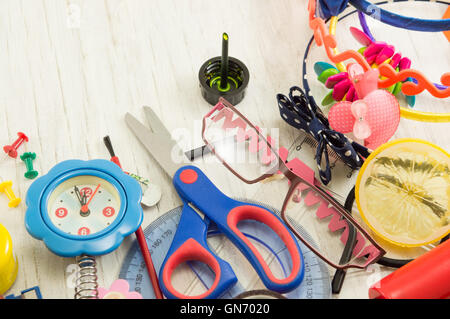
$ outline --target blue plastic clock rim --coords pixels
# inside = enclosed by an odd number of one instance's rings
[[[142,195],[142,190],[138,182],[126,174],[115,164],[109,161],[100,159],[87,161],[77,160],[68,160],[55,165],[47,174],[42,176],[32,183],[27,193],[26,199],[27,209],[25,217],[25,225],[27,230],[31,236],[37,239],[43,240],[48,249],[59,256],[68,257],[72,257],[86,254],[95,256],[106,254],[114,250],[120,245],[124,238],[138,229],[142,222],[143,218],[143,212],[140,202]],[[120,195],[122,189],[125,199],[123,209],[124,213],[118,222],[112,224],[103,231],[96,233],[95,236],[89,236],[74,238],[68,238],[67,235],[61,236],[60,232],[55,232],[45,221],[42,215],[41,208],[43,196],[50,191],[49,186],[57,179],[61,180],[64,176],[77,176],[76,171],[82,171],[86,172],[86,170],[99,172],[110,176],[121,187],[117,189]]]

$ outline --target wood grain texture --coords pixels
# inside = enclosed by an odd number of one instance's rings
[[[30,138],[24,149],[35,152],[38,157],[34,164],[41,176],[60,161],[76,158],[81,159],[110,158],[101,138],[108,134],[125,170],[147,177],[162,187],[163,197],[157,206],[145,210],[144,227],[162,214],[181,203],[173,189],[170,180],[148,155],[125,125],[124,114],[130,112],[143,120],[142,105],[150,105],[171,131],[184,129],[186,133],[183,149],[201,146],[200,120],[210,107],[201,97],[198,85],[198,70],[206,59],[220,54],[221,33],[226,31],[230,37],[229,53],[243,61],[250,70],[250,81],[246,97],[238,107],[253,123],[266,128],[279,128],[281,145],[290,146],[299,133],[284,123],[279,116],[275,97],[277,93],[287,93],[291,86],[300,84],[302,57],[311,33],[307,25],[305,0],[90,0],[4,0],[0,2],[0,141],[4,146],[15,140],[17,131],[26,132]],[[42,242],[31,238],[24,227],[25,203],[14,209],[7,208],[7,198],[0,196],[0,222],[10,231],[19,265],[19,275],[10,291],[15,293],[38,284],[45,298],[73,298],[73,288],[69,285],[74,276],[70,267],[76,259],[57,257],[47,250]],[[436,81],[444,70],[450,70],[450,47],[442,34],[401,33],[388,32],[388,41],[400,46],[418,68]],[[418,137],[431,141],[450,151],[449,123],[431,124],[403,120],[395,137]],[[224,193],[230,196],[243,197],[254,194],[254,189],[240,182],[221,165],[202,165],[209,176]],[[117,278],[121,263],[134,238],[133,234],[114,252],[98,258],[99,286],[107,287]],[[24,200],[31,182],[23,177],[25,170],[23,162],[7,158],[0,161],[0,174],[4,180],[13,179],[15,193]],[[368,282],[374,279],[374,272],[350,271],[339,298],[367,298]],[[420,12],[420,16],[441,17],[445,7],[423,4],[415,10],[392,4],[393,8],[402,13]],[[419,98],[417,110],[448,112],[449,100],[437,101],[425,95]],[[354,18],[340,24],[339,34],[344,37],[343,44],[356,45],[346,30],[349,25],[358,25]],[[324,57],[320,49],[314,49],[310,65]],[[374,33],[387,37],[385,29],[375,25]],[[376,275],[387,274],[392,270],[384,269]],[[315,83],[313,90],[322,89]]]

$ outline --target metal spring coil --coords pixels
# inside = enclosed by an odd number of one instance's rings
[[[96,299],[98,296],[98,284],[97,280],[98,280],[97,274],[96,263],[95,257],[86,255],[83,255],[76,258],[76,261],[79,267],[79,272],[78,270],[77,276],[74,299]]]

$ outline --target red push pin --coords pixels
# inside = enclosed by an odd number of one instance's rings
[[[13,158],[16,158],[17,156],[17,150],[20,145],[24,142],[28,142],[28,138],[24,133],[20,132],[18,132],[17,135],[19,136],[17,140],[11,145],[7,145],[3,147],[3,149],[7,155]]]

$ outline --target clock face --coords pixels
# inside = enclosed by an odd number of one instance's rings
[[[88,175],[81,175],[65,180],[54,189],[49,198],[47,208],[48,217],[55,227],[65,233],[77,236],[85,236],[94,234],[103,230],[112,224],[119,214],[121,204],[119,192],[111,183],[99,177]]]

